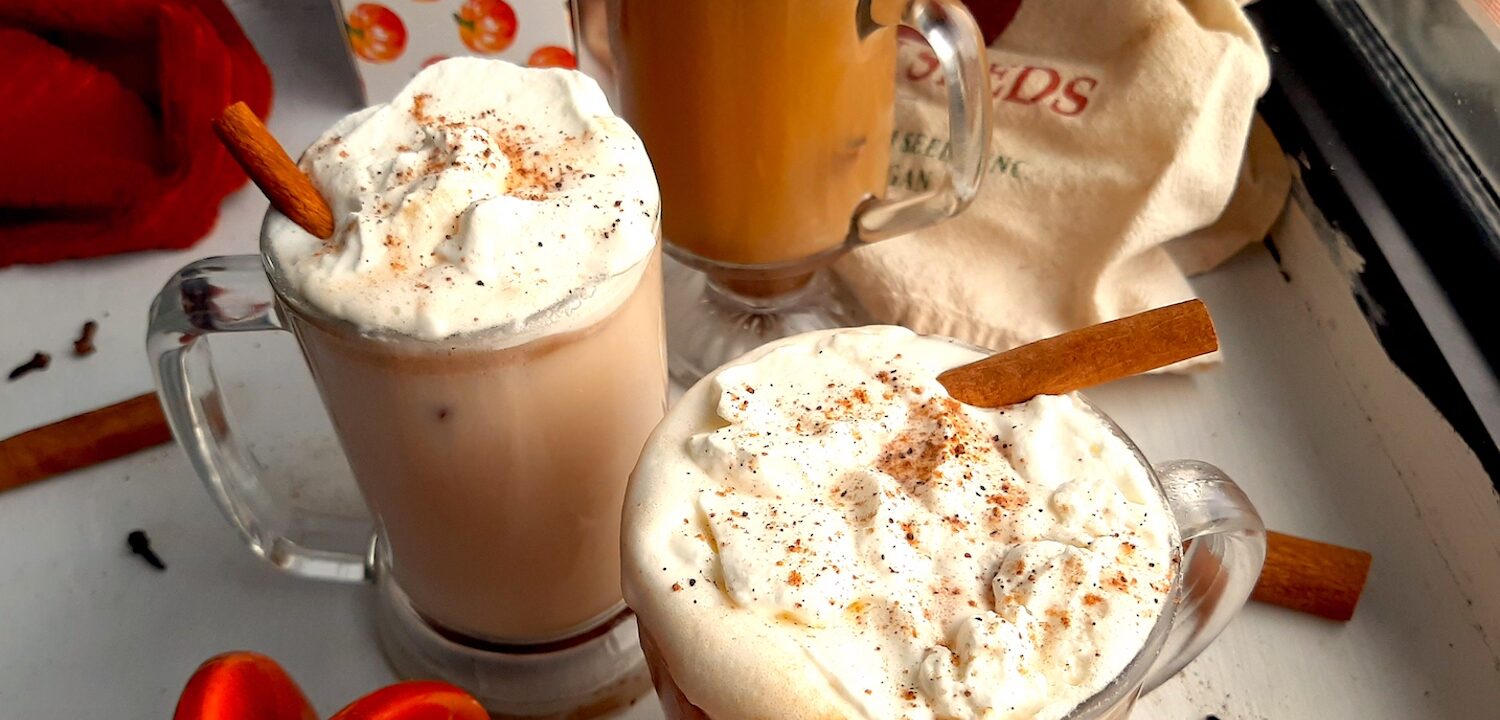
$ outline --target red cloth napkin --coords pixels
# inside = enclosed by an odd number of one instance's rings
[[[984,37],[984,41],[987,46],[992,44],[1010,23],[1019,10],[1022,0],[964,0],[965,5],[978,24]]]
[[[182,248],[191,245],[213,226],[221,199],[246,179],[213,135],[209,121],[235,100],[243,100],[262,118],[270,111],[271,75],[221,0],[0,0],[0,149],[0,267],[18,263],[38,263],[154,248]]]

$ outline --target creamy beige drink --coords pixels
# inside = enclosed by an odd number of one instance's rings
[[[1044,396],[996,411],[967,407],[950,398],[935,378],[942,371],[981,357],[974,349],[896,328],[880,327],[813,333],[774,343],[710,376],[689,391],[652,435],[627,492],[622,540],[623,580],[670,718],[968,718],[1057,720],[1109,685],[1145,647],[1172,594],[1179,552],[1176,523],[1139,456],[1109,423],[1074,396]]]
[[[497,61],[454,59],[424,69],[393,102],[356,113],[331,128],[300,161],[333,208],[338,230],[330,241],[316,239],[274,212],[266,222],[267,250],[283,298],[359,485],[387,540],[393,577],[423,618],[456,635],[509,644],[557,640],[578,633],[621,609],[617,537],[625,480],[649,430],[662,415],[666,393],[657,240],[658,192],[642,146],[590,79],[571,71],[523,69]]]
[[[402,346],[375,349],[342,331],[297,319],[293,323],[322,390],[349,461],[392,546],[397,580],[421,612],[435,622],[465,635],[510,642],[555,639],[589,626],[619,607],[618,520],[624,484],[648,430],[661,418],[665,394],[660,343],[661,287],[655,262],[615,313],[585,328],[499,350]]]

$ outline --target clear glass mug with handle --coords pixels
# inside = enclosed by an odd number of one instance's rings
[[[435,341],[368,333],[313,306],[289,284],[267,245],[276,225],[291,222],[272,210],[262,232],[262,254],[202,259],[181,269],[164,287],[151,308],[148,346],[163,404],[174,435],[224,514],[254,553],[290,574],[321,580],[374,583],[379,594],[378,631],[386,655],[400,676],[441,678],[468,689],[493,712],[509,716],[545,716],[632,701],[649,687],[636,638],[635,620],[622,603],[619,586],[618,529],[621,497],[639,448],[666,408],[666,378],[659,251],[604,282],[623,282],[620,305],[586,328],[515,342],[503,336],[481,333]],[[363,529],[370,549],[358,552],[311,546],[307,539],[348,536],[329,516],[297,507],[279,496],[250,455],[222,398],[207,340],[212,334],[266,331],[291,331],[298,341],[375,526]]]
[[[1139,697],[1164,683],[1200,654],[1215,639],[1248,599],[1258,578],[1266,555],[1265,527],[1255,507],[1241,489],[1218,468],[1197,460],[1177,460],[1151,465],[1135,444],[1109,417],[1090,405],[1147,469],[1152,483],[1173,514],[1179,532],[1178,568],[1162,612],[1135,657],[1115,679],[1068,714],[1065,720],[1126,720]],[[642,644],[667,720],[742,720],[738,718],[711,718],[682,693],[651,637],[649,627],[641,625]]]
[[[983,175],[990,134],[988,64],[980,31],[960,0],[767,0],[758,2],[609,0],[610,40],[622,112],[645,142],[662,187],[665,241],[668,254],[692,270],[668,269],[668,338],[673,378],[686,385],[727,361],[771,340],[810,330],[861,324],[859,309],[820,271],[844,252],[940,222],[964,209],[974,199]],[[934,49],[948,93],[950,148],[947,174],[924,193],[886,200],[893,121],[898,27],[917,31]]]

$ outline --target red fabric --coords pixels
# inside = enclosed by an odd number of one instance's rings
[[[153,248],[186,248],[212,229],[222,197],[243,184],[245,177],[214,136],[209,122],[234,100],[243,100],[262,118],[270,111],[271,75],[221,0],[0,0],[0,203],[0,267],[17,263],[38,263]]]
[[[964,0],[965,4],[981,29],[987,46],[992,44],[1010,23],[1019,9],[1022,0]]]

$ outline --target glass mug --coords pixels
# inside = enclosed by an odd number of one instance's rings
[[[254,553],[289,573],[316,579],[374,583],[378,590],[378,630],[386,657],[403,677],[435,677],[463,686],[500,717],[534,717],[599,712],[631,702],[649,689],[632,614],[624,606],[619,586],[618,532],[624,487],[645,438],[664,412],[667,394],[659,250],[621,275],[639,278],[622,305],[590,327],[509,345],[483,333],[437,341],[366,333],[312,306],[291,287],[269,251],[267,228],[285,219],[272,211],[262,229],[262,254],[204,259],[184,267],[164,287],[151,308],[148,344],[163,405],[175,436],[221,509]],[[305,546],[297,541],[329,523],[328,518],[277,502],[232,426],[217,386],[206,338],[214,333],[283,330],[295,334],[377,530],[368,552],[352,553]]]
[[[1125,720],[1139,697],[1167,681],[1204,650],[1246,602],[1257,580],[1266,555],[1265,527],[1255,507],[1241,489],[1218,468],[1197,460],[1175,460],[1152,466],[1132,440],[1110,418],[1085,400],[1085,404],[1129,447],[1174,516],[1180,536],[1175,556],[1181,560],[1161,613],[1140,649],[1119,676],[1068,714],[1065,720]],[[682,693],[656,646],[647,625],[640,624],[641,642],[667,720],[709,720],[709,716]],[[679,407],[701,408],[702,402],[679,401]],[[973,347],[976,353],[990,354]]]
[[[643,139],[662,188],[666,248],[674,259],[705,274],[669,269],[667,307],[672,376],[687,386],[719,365],[770,340],[809,330],[860,324],[859,311],[819,270],[843,253],[867,243],[901,235],[946,219],[968,206],[978,190],[988,149],[990,114],[986,58],[980,32],[960,0],[765,0],[756,2],[609,0],[610,42],[623,115]],[[935,49],[948,90],[951,148],[948,173],[927,193],[886,201],[893,120],[898,25],[915,29]]]

